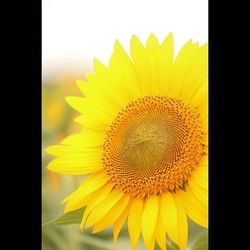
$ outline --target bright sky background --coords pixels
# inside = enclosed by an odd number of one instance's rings
[[[112,51],[113,45],[116,38],[120,41],[128,52],[131,34],[135,34],[145,43],[147,37],[152,31],[161,42],[169,32],[173,32],[175,43],[175,51],[177,51],[183,43],[191,38],[196,41],[202,44],[208,41],[208,0],[42,0],[42,56],[43,74],[49,74],[59,70],[66,65],[71,67],[75,65],[79,67],[84,67],[87,65],[92,65],[93,58],[96,57],[106,64]]]

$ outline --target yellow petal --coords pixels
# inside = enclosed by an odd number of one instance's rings
[[[131,199],[129,202],[129,203],[126,208],[116,221],[114,224],[113,235],[114,242],[114,246],[115,250],[116,250],[116,242],[119,234],[123,225],[124,224],[129,212],[130,207],[131,203]]]
[[[200,95],[196,95],[199,97],[197,99],[193,98],[188,102],[185,103],[189,103],[190,106],[194,107],[196,111],[199,115],[199,118],[202,131],[204,134],[207,133],[208,133],[208,94],[204,93],[204,91],[202,90],[200,90]]]
[[[86,115],[81,115],[77,117],[74,121],[75,121],[80,124],[84,127],[90,129],[100,132],[105,132],[109,126],[101,123],[96,122],[96,120],[92,117],[90,117]]]
[[[151,75],[151,80],[152,78],[151,84],[152,86],[150,87],[152,92],[152,95],[157,95],[162,94],[160,86],[161,77],[162,65],[160,52],[160,45],[155,35],[151,34],[150,35],[148,38],[146,46],[146,50],[148,57],[150,67]]]
[[[188,237],[188,226],[186,212],[182,201],[178,196],[174,196],[176,204],[178,217],[179,238],[179,246],[180,250],[185,250],[186,248]]]
[[[127,204],[129,203],[130,197],[129,195],[124,195],[110,210],[105,216],[105,217],[98,222],[94,227],[92,233],[96,233],[101,231],[111,225],[116,221],[126,208]]]
[[[86,115],[90,117],[95,120],[95,121],[104,125],[108,125],[112,123],[113,119],[115,118],[114,114],[112,114],[107,110],[103,109],[100,107],[96,107],[89,99],[82,97],[81,97],[70,96],[65,98],[69,105],[82,114]]]
[[[156,52],[160,47],[160,45],[157,38],[156,37],[153,33],[151,33],[148,38],[147,40],[146,49],[148,54],[151,54],[152,57],[154,57],[155,50]]]
[[[148,243],[150,244],[146,246],[146,249],[149,250],[155,250],[155,241],[154,237],[153,237],[150,243]]]
[[[179,241],[178,240],[177,216],[177,212],[176,205],[174,199],[170,193],[166,193],[164,194],[163,194],[160,200],[160,210],[163,226],[164,224],[164,228],[167,232],[171,239],[175,242]]]
[[[151,71],[149,62],[147,54],[144,47],[138,38],[134,35],[131,37],[130,50],[131,57],[135,67],[137,74],[140,79],[141,84],[140,87],[142,95],[151,95],[152,93],[152,86]]]
[[[182,47],[179,52],[175,60],[175,65],[181,66],[183,67],[188,65],[193,61],[189,60],[191,59],[198,53],[199,49],[199,45],[197,43],[193,44],[192,39],[188,41],[187,41]]]
[[[168,70],[168,66],[172,63],[173,63],[174,55],[174,46],[173,37],[172,33],[169,33],[167,37],[164,40],[161,46],[161,50],[162,60],[166,66],[166,71]]]
[[[56,145],[50,146],[45,149],[46,152],[52,155],[62,158],[81,158],[83,157],[90,158],[90,156],[94,156],[94,158],[98,158],[99,155],[100,157],[101,149],[101,145],[97,146],[98,145],[94,146],[94,143],[98,142],[97,141],[97,140],[93,140],[92,143],[93,143],[92,146],[89,146],[88,147],[84,141],[82,145],[79,144],[82,142],[75,142],[75,145]],[[62,142],[65,143],[68,138],[72,139],[76,136],[73,135],[68,137]],[[87,143],[90,145],[91,141]]]
[[[205,93],[203,98],[200,101],[195,104],[197,109],[197,111],[200,115],[200,118],[203,132],[208,132],[208,93]]]
[[[79,155],[80,154],[68,156],[58,158],[50,162],[47,168],[52,171],[58,173],[74,175],[79,175],[91,173],[96,172],[102,169],[103,168],[100,156],[98,158],[98,153],[97,155],[93,157],[89,156],[89,155],[90,154],[85,152],[85,157],[83,153],[83,156]]]
[[[208,156],[204,156],[201,161],[200,165],[194,170],[190,178],[191,181],[194,182],[201,187],[208,190]]]
[[[208,108],[208,73],[204,74],[199,77],[195,84],[182,84],[187,86],[186,87],[186,88],[183,87],[179,97],[185,102],[190,104],[190,105],[194,107],[198,107],[199,110],[202,115]],[[200,110],[199,106],[201,106],[202,104],[202,110]],[[204,118],[202,117],[201,117],[202,119]]]
[[[137,199],[133,200],[129,211],[128,220],[128,230],[130,238],[132,250],[135,250],[137,246],[138,241],[140,236],[141,230],[141,224],[143,209],[143,201],[140,199]]]
[[[117,74],[112,74],[115,73],[111,70],[103,67],[103,63],[102,65],[96,58],[94,62],[94,67],[97,73],[93,76],[91,78],[87,76],[86,77],[88,80],[90,84],[91,82],[94,86],[93,92],[97,92],[102,96],[106,97],[105,99],[109,100],[109,103],[113,105],[114,107],[115,108],[120,107],[120,109],[125,105],[126,105],[128,100],[127,100],[122,91],[120,91],[120,86],[118,83],[120,82],[119,77]]]
[[[166,94],[169,96],[174,96],[175,92],[175,86],[172,84],[171,79],[171,72],[173,67],[174,51],[174,46],[172,33],[170,33],[165,39],[162,44],[160,50],[161,64],[161,68],[159,86],[161,90],[161,92]]]
[[[72,145],[54,145],[47,147],[45,150],[48,154],[55,155],[53,156],[65,158],[65,155],[69,156],[70,154],[71,158],[73,156],[82,156],[84,153],[86,156],[86,152],[91,151],[87,149],[91,148],[86,146]],[[98,147],[97,145],[96,147]]]
[[[87,150],[93,147],[98,147],[102,146],[104,142],[105,134],[104,132],[90,131],[85,129],[82,133],[73,134],[65,138],[65,139],[60,143],[64,145],[54,145],[46,148],[45,151],[50,154],[58,157],[62,157],[66,155],[65,154],[69,155],[73,155],[82,154]]]
[[[169,193],[166,193],[162,195],[160,205],[161,216],[163,225],[169,236],[180,248],[180,250],[185,249],[187,241],[187,223],[185,211],[182,205],[175,199],[173,195]]]
[[[158,219],[155,231],[155,234],[156,240],[158,244],[162,250],[166,250],[167,249],[166,240],[166,235],[163,224],[162,223],[162,219],[160,213],[158,215]]]
[[[184,45],[179,52],[174,62],[173,69],[172,67],[171,75],[169,83],[174,88],[174,92],[170,94],[174,94],[173,98],[174,97],[180,97],[181,92],[182,94],[183,88],[184,79],[188,74],[188,67],[194,56],[198,51],[198,44],[193,44],[191,40],[184,44]]]
[[[189,183],[189,185],[192,191],[197,198],[198,199],[206,205],[208,205],[208,189],[200,186],[196,184],[197,183],[190,178]]]
[[[76,145],[82,147],[86,146],[87,147],[95,147],[100,146],[102,145],[104,141],[105,133],[93,131],[93,130],[84,129],[82,133],[73,134],[65,138],[61,143],[61,144],[68,145]]]
[[[118,201],[123,197],[124,193],[121,191],[117,189],[115,189],[106,197],[104,201],[100,203],[97,207],[95,207],[88,217],[86,222],[85,227],[86,228],[90,227],[97,223],[107,215],[107,214]]]
[[[84,97],[88,96],[88,94],[91,84],[90,85],[87,81],[81,80],[76,80],[76,84],[79,89],[82,93]],[[86,93],[87,91],[87,95]]]
[[[85,180],[83,182],[74,193],[73,193],[64,199],[63,202],[68,202],[65,208],[65,212],[69,212],[77,209],[81,207],[82,207],[82,201],[88,196],[108,182],[109,178],[104,171],[101,171],[91,175]]]
[[[92,105],[93,105],[101,109],[101,110],[105,109],[106,111],[108,110],[109,112],[116,113],[120,111],[120,105],[117,103],[116,98],[112,98],[113,96],[108,93],[101,91],[101,88],[99,88],[98,84],[96,84],[92,82],[86,82],[81,80],[77,80],[77,85],[83,94],[83,95],[89,99],[90,99],[94,100],[94,104],[92,101]]]
[[[94,58],[94,69],[97,74],[99,74],[103,75],[107,73],[108,72],[108,68],[101,62],[96,58]]]
[[[105,100],[109,100],[109,104],[111,104],[116,108],[123,105],[128,102],[127,101],[125,97],[119,88],[119,79],[115,73],[111,70],[105,67],[99,60],[95,59],[94,62],[94,69],[95,67],[96,74],[86,74],[85,76],[89,83],[91,87],[92,91],[92,93],[98,94],[100,97],[100,101]]]
[[[110,59],[110,71],[113,75],[113,76],[116,80],[116,87],[118,87],[120,92],[122,92],[124,96],[126,96],[127,100],[130,101],[134,100],[140,97],[140,83],[134,66],[130,59],[118,40],[115,43],[114,47],[114,51]]]
[[[195,222],[200,225],[206,228],[208,227],[208,206],[196,198],[189,186],[190,185],[186,185],[186,190],[185,192],[181,191],[179,194],[180,198],[183,202],[187,213],[190,218]]]
[[[113,189],[114,185],[110,183],[108,183],[106,184],[93,193],[89,194],[91,195],[91,199],[89,199],[87,206],[83,214],[82,221],[80,225],[80,228],[82,231],[84,227],[89,214],[90,214],[91,211],[104,200],[111,191]]]
[[[180,97],[187,101],[187,103],[189,103],[194,99],[198,100],[199,98],[203,98],[204,95],[208,93],[208,84],[207,80],[208,76],[208,57],[207,44],[204,45],[193,52],[194,54],[192,60],[187,60],[188,64],[186,67],[188,71],[183,78],[183,85],[180,92]]]
[[[146,200],[142,216],[142,235],[144,239],[145,243],[145,245],[149,247],[151,245],[154,234],[157,221],[158,213],[158,198],[156,195],[152,195]]]
[[[101,146],[104,141],[105,133],[90,131],[85,129],[84,132],[71,135],[67,137],[61,142],[64,145],[57,145],[51,146],[45,149],[47,153],[57,156],[58,158],[50,162],[47,168],[53,171],[66,174],[79,175],[98,171],[98,170],[102,169],[101,153],[102,155]]]

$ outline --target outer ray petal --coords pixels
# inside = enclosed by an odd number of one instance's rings
[[[92,232],[95,233],[99,232],[111,225],[116,221],[126,208],[129,202],[130,198],[130,196],[128,195],[124,195],[110,210],[105,216],[104,218],[97,223],[94,227]]]
[[[156,37],[152,32],[147,39],[146,50],[148,54],[150,59],[155,58],[155,52],[159,52],[160,46],[159,42]]]
[[[92,76],[92,78],[87,77],[88,81],[91,82],[96,85],[96,90],[98,91],[107,97],[112,103],[112,105],[116,105],[120,108],[119,111],[125,104],[126,106],[128,101],[121,90],[116,77],[110,70],[111,69],[106,68],[101,62],[96,59],[94,61],[94,67],[97,73],[94,78],[94,81]],[[101,70],[98,69],[101,68]]]
[[[200,187],[204,189],[208,190],[208,176],[207,178],[208,172],[208,168],[206,167],[201,167],[195,171],[190,179],[193,182]]]
[[[84,152],[86,156],[86,150],[87,152],[89,151],[87,147],[86,146],[82,146],[82,147],[78,145],[53,145],[48,147],[45,150],[47,153],[57,157],[65,158],[66,155],[71,157],[75,157],[73,156],[77,157],[75,158],[83,156]]]
[[[136,250],[137,244],[140,237],[141,229],[141,224],[143,209],[143,201],[140,199],[134,199],[132,203],[129,211],[128,220],[128,230],[130,238],[132,250]]]
[[[196,102],[196,105],[197,111],[200,115],[201,125],[204,132],[208,132],[208,93],[206,93],[202,99],[198,102]]]
[[[159,86],[161,91],[161,93],[165,93],[170,96],[174,96],[175,92],[174,91],[174,87],[171,83],[171,79],[170,79],[173,66],[174,52],[174,50],[173,37],[171,32],[165,39],[162,44],[160,50],[161,62],[161,66]]]
[[[150,35],[148,38],[146,46],[146,54],[147,52],[150,67],[151,75],[151,79],[152,79],[150,88],[152,92],[151,91],[152,95],[158,95],[162,93],[160,87],[159,89],[159,84],[161,79],[161,75],[162,65],[160,53],[160,45],[157,39],[154,34],[150,34]]]
[[[93,131],[103,132],[107,131],[107,130],[109,126],[101,123],[96,122],[94,118],[90,117],[89,117],[86,115],[80,115],[82,116],[78,116],[75,120],[76,122],[80,124],[84,127],[88,129],[95,130]]]
[[[80,228],[82,231],[84,227],[87,219],[91,211],[103,201],[111,191],[113,189],[114,185],[110,183],[108,183],[96,191],[92,194],[90,194],[91,196],[91,198],[88,203],[83,215],[82,221],[80,225]]]
[[[142,235],[144,239],[146,247],[147,245],[149,248],[152,243],[152,240],[154,240],[154,234],[158,216],[158,198],[156,195],[152,195],[146,200],[142,216]]]
[[[121,91],[116,91],[119,90],[116,81],[112,76],[109,69],[97,59],[94,59],[94,65],[95,73],[85,75],[87,82],[83,81],[78,81],[77,84],[80,89],[84,95],[90,99],[96,100],[97,106],[104,107],[109,110],[115,113],[120,110],[126,101]]]
[[[138,38],[134,35],[133,35],[131,39],[130,48],[130,53],[132,58],[132,62],[134,63],[137,74],[141,81],[140,80],[141,83],[140,88],[142,92],[142,96],[147,95],[151,95],[152,93],[152,86],[151,71],[148,57],[144,47]]]
[[[99,75],[103,75],[107,74],[108,70],[108,68],[101,62],[96,58],[94,60],[94,68],[95,72]]]
[[[194,182],[201,187],[208,190],[208,156],[204,156],[202,159],[202,160],[199,167],[193,171],[192,176],[190,178],[191,181]]]
[[[204,95],[208,93],[208,85],[207,81],[208,75],[208,53],[207,48],[208,50],[207,44],[206,44],[199,48],[198,48],[197,52],[193,58],[187,63],[189,63],[187,67],[188,71],[183,79],[183,84],[182,88],[180,92],[180,97],[188,103],[192,102],[192,98],[193,99],[197,101],[202,98],[203,98]]]
[[[158,244],[162,250],[166,250],[167,249],[166,238],[166,234],[164,229],[164,225],[162,224],[162,220],[160,212],[158,215],[158,219],[156,228],[155,233],[156,240]]]
[[[169,33],[162,43],[161,48],[161,52],[162,60],[164,63],[167,72],[168,66],[172,64],[174,59],[174,46],[173,37],[172,33]]]
[[[59,157],[63,157],[66,155],[72,155],[70,156],[84,154],[84,151],[86,151],[86,149],[90,149],[91,147],[95,147],[102,146],[104,142],[105,133],[101,132],[91,131],[84,129],[82,133],[79,133],[71,135],[65,138],[61,143],[63,145],[54,145],[46,148],[45,151],[50,154]]]
[[[193,221],[202,226],[206,228],[208,227],[208,206],[196,198],[189,186],[190,185],[186,185],[186,192],[180,191],[178,197],[182,200],[188,215]]]
[[[69,212],[77,209],[78,208],[82,207],[81,204],[82,200],[94,192],[108,182],[109,178],[104,172],[105,171],[100,171],[90,176],[85,180],[83,182],[78,188],[77,190],[63,200],[63,202],[68,202],[65,208],[65,212]]]
[[[185,249],[187,241],[187,234],[188,230],[187,227],[187,223],[185,211],[182,205],[179,201],[174,198],[172,194],[168,193],[164,193],[162,197],[160,204],[160,209],[162,221],[163,224],[165,229],[172,240],[179,246],[181,250]]]
[[[123,197],[124,193],[117,189],[115,189],[106,197],[104,201],[99,204],[99,205],[95,207],[88,217],[86,222],[85,227],[86,228],[90,227],[97,223],[104,218],[113,206]]]
[[[117,71],[112,68],[107,68],[99,61],[96,58],[94,61],[94,67],[96,71],[96,74],[86,74],[85,76],[89,84],[89,88],[93,90],[88,92],[96,93],[94,95],[98,94],[100,97],[100,101],[104,99],[105,100],[109,100],[109,104],[111,104],[114,106],[111,109],[119,110],[128,104],[129,100],[128,95],[127,97],[125,92],[121,90],[126,90],[127,94],[131,95],[127,87],[121,79],[120,75]],[[110,60],[114,61],[117,56],[119,57],[121,55],[114,52]],[[129,86],[135,87],[131,83]],[[136,93],[135,88],[133,92]],[[100,109],[102,106],[100,104]],[[98,69],[101,68],[101,70]],[[130,74],[131,76],[131,71]]]
[[[52,171],[59,173],[74,175],[79,175],[86,174],[94,172],[96,172],[102,169],[101,157],[100,150],[95,149],[95,150],[86,151],[81,154],[66,155],[65,157],[60,157],[55,159],[50,162],[47,168]]]
[[[99,107],[94,106],[88,98],[71,96],[65,98],[69,105],[82,114],[83,114],[90,117],[95,120],[95,121],[104,125],[110,125],[115,117],[115,114],[112,114],[110,113],[106,110],[102,109]]]
[[[140,87],[140,80],[137,75],[137,73],[133,64],[125,51],[118,40],[115,43],[114,47],[114,51],[110,59],[110,65],[109,63],[111,73],[116,80],[116,83],[119,89],[127,99],[128,101],[132,101],[140,97],[141,96]]]
[[[126,208],[116,221],[114,224],[113,235],[114,242],[114,246],[115,250],[116,250],[116,242],[119,234],[123,225],[124,224],[129,212],[130,207],[131,203],[131,199],[130,201]]]
[[[183,87],[184,77],[187,75],[188,71],[188,67],[190,62],[193,58],[193,57],[198,51],[198,44],[193,44],[191,40],[184,44],[184,45],[181,49],[176,58],[173,67],[171,71],[171,75],[170,80],[168,83],[172,87],[173,91],[171,94],[175,97],[179,97],[182,89]]]
[[[206,205],[208,205],[208,189],[206,188],[204,188],[196,184],[196,182],[194,182],[191,178],[189,181],[189,185],[193,193],[196,197],[198,199]]]
[[[96,106],[104,109],[109,111],[113,113],[116,113],[120,111],[120,105],[113,96],[108,93],[102,91],[101,92],[96,83],[90,82],[86,82],[81,80],[77,80],[77,82],[76,82],[78,87],[86,98],[95,100],[95,104]]]
[[[146,249],[149,250],[155,250],[155,238],[153,237],[149,245],[146,246]]]
[[[175,196],[175,200],[177,209],[178,219],[179,237],[179,244],[180,250],[185,250],[186,248],[188,237],[188,226],[186,213],[182,200],[177,196]]]
[[[100,146],[103,144],[105,135],[104,133],[83,129],[82,133],[79,133],[71,135],[65,138],[61,143],[61,144],[70,145],[75,145],[83,147],[83,146],[92,147]]]
[[[160,200],[160,210],[162,221],[165,231],[167,231],[167,232],[170,237],[174,242],[178,242],[178,227],[177,229],[178,222],[176,205],[174,199],[170,193],[165,193],[167,194],[163,194]]]

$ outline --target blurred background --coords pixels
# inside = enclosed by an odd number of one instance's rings
[[[136,34],[144,44],[148,35],[152,32],[157,36],[160,42],[166,37],[169,32],[173,32],[175,44],[175,54],[182,44],[191,38],[201,44],[208,42],[208,0],[202,0],[123,0],[42,0],[42,138],[43,148],[61,141],[65,136],[80,130],[80,126],[72,120],[78,115],[66,103],[63,97],[73,95],[81,95],[75,84],[75,79],[84,79],[84,74],[93,71],[92,59],[97,58],[107,65],[115,39],[119,39],[128,53],[131,35]],[[113,250],[112,228],[92,236],[89,231],[80,234],[79,225],[55,226],[42,227],[42,250]],[[45,169],[52,157],[42,151],[42,221],[46,222],[55,219],[63,213],[63,206],[61,202],[67,195],[74,191],[83,178],[57,174]],[[190,221],[189,244],[188,249],[207,250],[206,244],[199,244],[194,247],[194,243],[205,230]],[[117,244],[117,250],[129,250],[130,246],[127,232],[125,227],[120,235]],[[143,242],[139,241],[138,250],[145,250]],[[169,242],[169,249],[179,249],[171,242]]]

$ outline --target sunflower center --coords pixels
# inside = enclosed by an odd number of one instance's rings
[[[172,192],[179,188],[182,188],[190,175],[193,169],[197,167],[203,154],[203,146],[202,142],[203,136],[200,125],[199,116],[197,112],[179,100],[162,96],[157,96],[153,97],[144,97],[130,103],[126,108],[121,111],[113,122],[107,134],[103,149],[103,159],[104,167],[107,173],[111,177],[111,181],[121,188],[124,192],[129,193],[134,196],[146,197],[151,194],[161,194],[165,192]]]
[[[147,117],[147,119],[144,119],[137,124],[133,124],[126,132],[125,130],[123,141],[121,146],[122,148],[124,160],[127,164],[127,166],[131,166],[136,169],[140,169],[145,172],[153,170],[154,166],[158,165],[160,160],[163,159],[166,154],[171,147],[170,143],[171,143],[170,137],[171,133],[167,128],[167,124],[160,120],[153,117]]]

